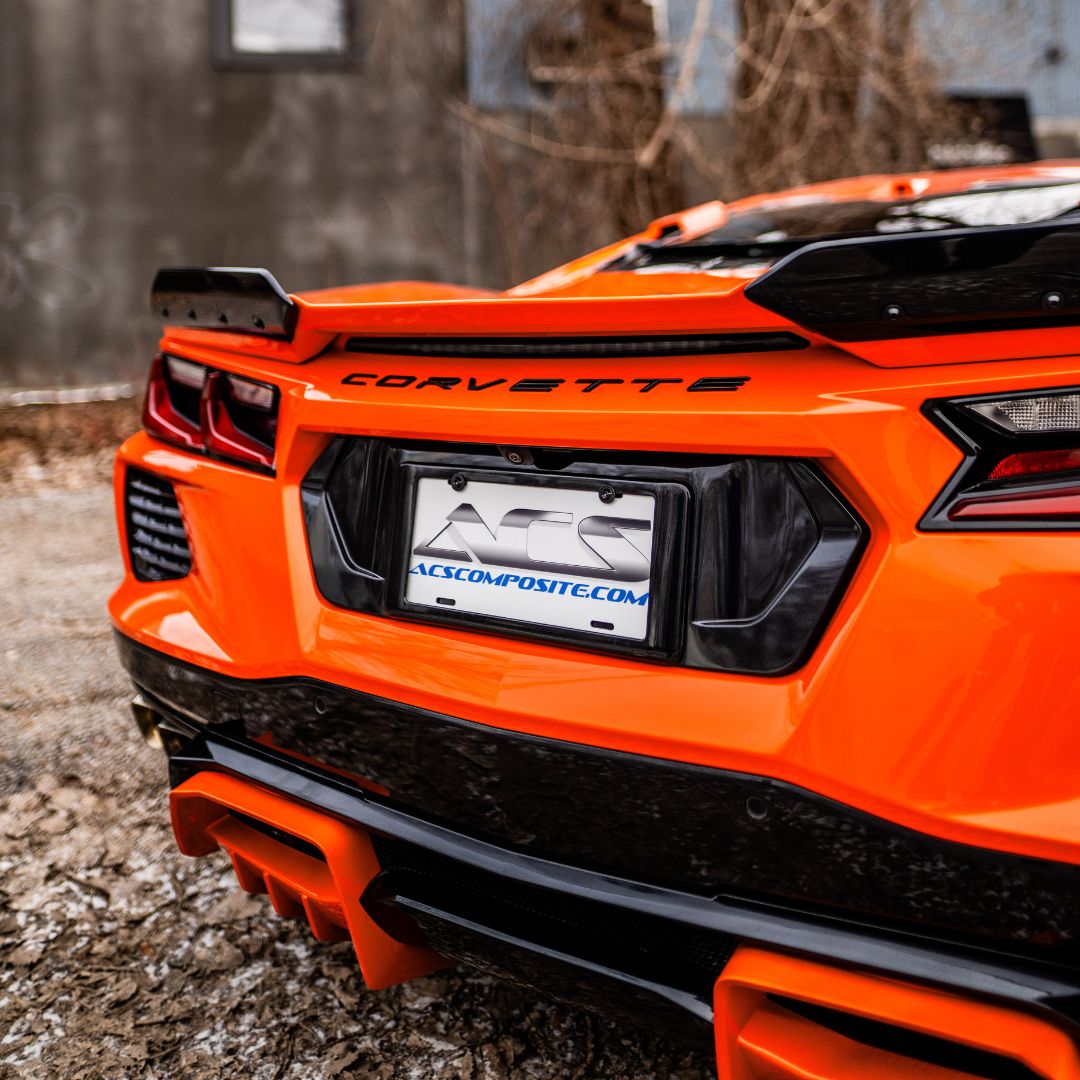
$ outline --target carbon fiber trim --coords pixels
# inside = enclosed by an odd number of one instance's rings
[[[1080,319],[1080,272],[1076,269],[1080,248],[1080,224],[1073,220],[909,233],[817,242],[798,248],[746,287],[746,298],[796,324],[839,342],[871,341],[948,334],[1074,326]]]
[[[297,317],[296,306],[270,273],[260,268],[224,267],[189,267],[185,268],[162,268],[156,273],[151,292],[151,305],[154,313],[176,324],[217,330],[238,331],[265,337],[291,340]]]

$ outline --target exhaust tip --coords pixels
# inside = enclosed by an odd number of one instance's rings
[[[141,694],[136,694],[131,701],[131,708],[134,719],[145,742],[154,749],[164,753],[165,745],[159,725],[162,717]]]

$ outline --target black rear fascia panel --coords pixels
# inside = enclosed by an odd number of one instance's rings
[[[868,540],[868,529],[850,505],[840,501],[837,491],[827,487],[817,471],[803,462],[783,463],[800,490],[818,529],[817,540],[767,609],[753,618],[727,620],[693,617],[687,631],[686,663],[690,666],[715,669],[738,673],[780,676],[798,669],[809,657],[843,597]],[[703,551],[692,560],[699,578],[709,569]]]
[[[774,779],[513,732],[398,703],[308,678],[239,680],[178,661],[116,635],[121,661],[140,690],[160,713],[261,745],[268,739],[277,752],[324,764],[338,776],[357,776],[394,794],[388,800],[412,815],[499,847],[611,876],[631,878],[701,897],[734,896],[812,915],[1064,967],[1075,975],[1080,961],[1080,923],[1071,900],[1080,884],[1080,869],[1073,865],[935,838]]]
[[[963,452],[965,457],[919,521],[919,531],[1004,532],[1031,532],[1036,531],[1075,532],[1080,530],[1080,521],[1032,517],[1015,520],[971,519],[949,519],[947,510],[961,498],[995,494],[1052,494],[1058,481],[1074,487],[1080,479],[1080,472],[1037,474],[1029,478],[990,480],[988,475],[1003,458],[1019,452],[1080,448],[1080,433],[1061,432],[1042,434],[1014,433],[1003,430],[965,407],[1005,399],[1014,399],[1080,392],[1079,386],[1043,387],[1021,392],[1001,392],[927,400],[921,408],[923,415]]]
[[[1080,324],[1080,222],[1053,222],[958,229],[812,243],[785,257],[745,289],[746,298],[798,325],[838,342],[876,341],[964,333],[1046,329]],[[1050,308],[1048,297],[1056,292],[1060,300]]]
[[[535,449],[535,465],[512,465],[493,447],[338,437],[310,470],[300,487],[312,568],[318,590],[327,602],[352,611],[471,630],[704,669],[781,676],[806,663],[842,598],[868,538],[868,530],[853,508],[811,463],[790,459],[602,451],[583,449]],[[607,483],[628,489],[635,484],[685,487],[689,499],[671,497],[671,514],[659,516],[674,568],[662,581],[648,640],[624,641],[482,616],[411,609],[402,604],[401,561],[410,529],[408,471],[413,466],[454,471],[488,480],[519,477],[521,482],[577,486]],[[812,557],[793,562],[786,536],[743,552],[752,559],[779,559],[790,575],[780,595],[760,598],[763,606],[751,611],[725,610],[722,598],[712,603],[697,585],[720,555],[702,550],[702,511],[709,489],[733,470],[800,494],[819,531]],[[342,521],[344,500],[354,525]]]

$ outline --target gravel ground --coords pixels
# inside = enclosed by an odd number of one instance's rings
[[[0,1077],[103,1077],[400,1078],[670,1078],[700,1080],[713,1075],[708,1061],[581,1012],[457,969],[376,994],[364,988],[349,945],[315,944],[305,926],[274,917],[265,898],[240,893],[223,854],[193,861],[175,852],[168,827],[163,762],[140,742],[126,708],[130,692],[114,655],[103,605],[121,569],[113,526],[107,451],[78,458],[46,452],[49,417],[6,444],[0,415],[0,577],[8,597],[0,613],[0,1071]],[[99,424],[104,432],[131,420],[129,408]]]

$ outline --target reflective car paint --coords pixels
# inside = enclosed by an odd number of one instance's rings
[[[282,393],[277,482],[173,450],[140,434],[124,445],[119,460],[150,468],[173,480],[193,537],[195,571],[168,589],[125,581],[111,603],[116,626],[143,643],[247,677],[307,673],[465,718],[542,735],[776,776],[942,837],[1079,862],[1080,791],[1074,768],[1080,735],[1069,719],[1078,677],[1068,658],[1080,588],[1070,536],[1033,534],[926,534],[916,524],[961,460],[961,453],[919,412],[925,399],[1080,382],[1080,361],[1064,358],[903,373],[877,369],[825,346],[792,355],[737,357],[737,369],[753,377],[737,395],[641,396],[623,384],[589,396],[481,394],[465,401],[341,384],[357,358],[327,353],[316,365],[273,372]],[[319,600],[305,544],[298,486],[332,432],[533,445],[812,456],[869,524],[870,542],[843,602],[811,660],[792,676],[768,680],[661,668],[477,634],[422,627],[342,612]],[[244,374],[267,376],[265,364],[187,344],[184,355]],[[559,368],[592,376],[634,370],[626,361],[602,360]],[[687,377],[726,371],[700,357],[676,361]],[[544,362],[520,361],[518,371],[539,377],[551,368]],[[473,363],[480,378],[491,362]]]
[[[672,228],[699,235],[721,224],[729,210],[715,202],[655,223],[640,234],[502,294],[413,282],[294,295],[298,321],[292,342],[169,326],[160,346],[167,353],[277,387],[281,400],[274,477],[180,450],[142,433],[126,441],[117,458],[117,505],[123,533],[125,472],[130,465],[172,482],[191,544],[192,571],[178,581],[142,582],[129,570],[109,605],[115,627],[128,638],[173,658],[238,678],[308,677],[494,728],[786,781],[910,829],[983,849],[1080,864],[1080,727],[1074,722],[1080,672],[1073,659],[1080,592],[1074,537],[1064,532],[923,532],[918,524],[963,461],[963,453],[922,411],[926,401],[1080,384],[1080,331],[1059,327],[841,347],[751,303],[743,291],[756,274],[594,273],[615,256]],[[868,526],[868,542],[842,600],[809,659],[788,675],[762,676],[706,671],[344,610],[323,600],[316,585],[304,529],[300,484],[334,437],[344,435],[492,445],[810,458]],[[775,1009],[775,994],[922,1030],[1019,1059],[1043,1077],[1076,1076],[1075,1049],[1065,1035],[1024,1015],[852,973],[743,951],[730,962],[717,986],[718,1054],[725,1076],[857,1076],[835,1038]],[[347,337],[715,334],[796,331],[810,343],[801,351],[648,357],[402,357],[345,350]],[[783,199],[893,199],[1027,177],[1080,176],[1076,162],[849,180],[745,200],[743,206]],[[737,378],[738,393],[686,393],[691,383]],[[255,858],[266,846],[234,829],[209,839],[247,844]],[[881,1058],[877,1075],[934,1075]],[[386,383],[349,377],[364,371],[424,377]],[[513,392],[521,380],[552,384],[552,392]],[[311,876],[305,880],[334,911],[334,898]],[[237,807],[251,803],[249,786],[228,795]],[[682,378],[642,394],[640,381]],[[279,821],[289,807],[266,805]]]

